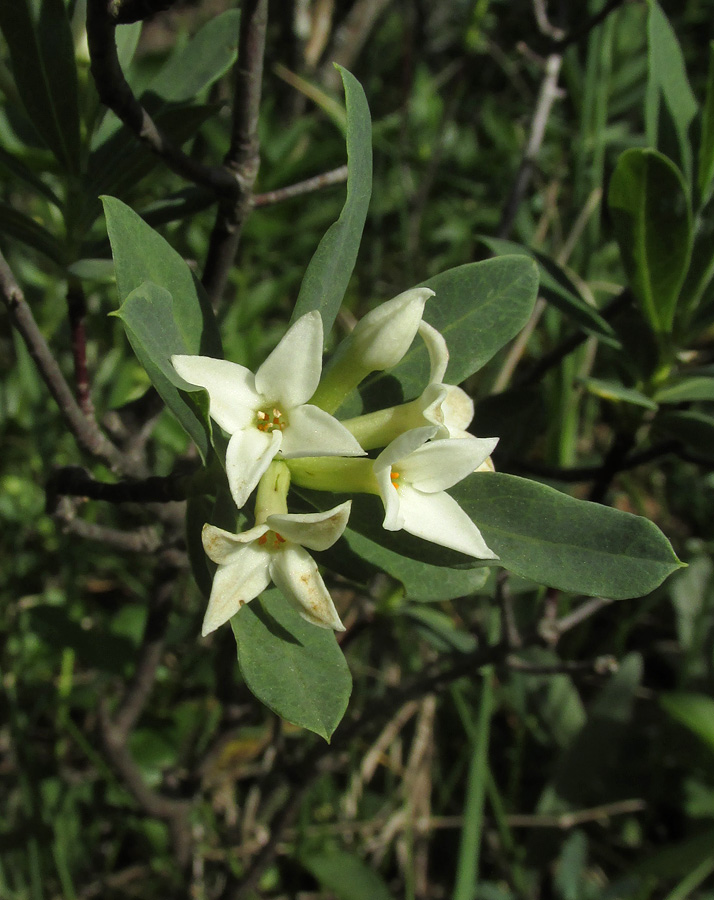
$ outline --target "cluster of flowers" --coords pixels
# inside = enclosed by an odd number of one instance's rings
[[[323,329],[320,314],[314,310],[297,320],[255,374],[238,364],[205,356],[172,356],[173,367],[185,382],[208,391],[210,417],[230,435],[225,462],[229,488],[239,510],[256,487],[255,525],[236,535],[207,523],[203,530],[204,551],[218,565],[202,629],[204,636],[216,629],[273,582],[306,620],[322,627],[345,630],[309,550],[322,551],[333,545],[344,532],[350,512],[351,500],[322,513],[290,514],[286,505],[290,484],[342,493],[364,492],[379,495],[385,508],[384,529],[401,530],[480,559],[496,559],[476,526],[446,490],[477,469],[491,469],[490,456],[498,439],[478,439],[465,431],[473,417],[473,402],[461,388],[443,383],[449,353],[443,336],[421,318],[431,290],[417,287],[381,305],[358,322],[352,333],[340,344],[329,368],[322,372]],[[418,332],[425,343],[430,359],[430,379],[422,395],[413,401],[341,421],[332,414],[368,374],[393,367],[402,360]],[[373,460],[366,453],[384,447]]]

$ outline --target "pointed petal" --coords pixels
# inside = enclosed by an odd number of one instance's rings
[[[358,322],[348,340],[351,346],[351,351],[360,357],[366,371],[383,370],[394,366],[399,363],[409,348],[418,330],[426,300],[435,293],[429,288],[413,288],[382,304],[371,311]]]
[[[207,523],[203,525],[202,540],[204,550],[211,560],[220,565],[228,564],[232,558],[244,548],[246,544],[258,539],[270,529],[267,525],[256,526],[244,532],[235,534]]]
[[[220,566],[215,574],[211,594],[202,627],[202,635],[206,636],[236,614],[240,608],[260,594],[270,583],[269,565],[270,554],[254,544],[246,544],[229,565]]]
[[[437,426],[438,430],[433,437],[438,438],[448,438],[452,436],[445,422],[444,412],[442,407],[446,400],[449,388],[445,385],[440,383],[431,383],[425,389],[418,401],[423,416],[425,420]]]
[[[261,432],[256,428],[249,428],[233,435],[229,442],[226,453],[226,472],[231,493],[238,509],[242,508],[280,448],[283,433],[277,430],[270,433]]]
[[[273,581],[287,599],[307,621],[324,628],[330,628],[340,632],[345,630],[314,560],[301,546],[290,545],[285,547],[279,552],[273,554],[270,565],[270,573]]]
[[[375,460],[373,468],[376,476],[385,468],[389,468],[402,461],[406,457],[424,444],[430,438],[434,436],[438,429],[434,426],[427,426],[405,432],[395,439],[381,452]]]
[[[425,494],[405,484],[399,490],[401,506],[404,517],[404,530],[416,536],[445,547],[451,548],[479,559],[498,559],[497,555],[487,546],[478,528],[452,497],[445,492]]]
[[[445,439],[430,442],[418,448],[399,463],[399,471],[403,481],[426,493],[433,493],[443,491],[459,482],[473,472],[491,453],[498,442],[498,438],[486,438],[480,439],[469,435],[460,440]]]
[[[385,510],[383,525],[384,530],[397,531],[404,527],[404,517],[401,508],[399,492],[391,480],[392,469],[388,466],[380,468],[380,470],[374,469],[381,497]]]
[[[256,389],[267,401],[282,405],[283,411],[290,410],[307,402],[315,392],[320,379],[322,368],[323,332],[322,320],[318,311],[312,311],[302,316],[291,326],[278,344],[258,370],[255,377]]]
[[[174,355],[171,360],[176,371],[188,383],[205,388],[209,395],[210,403],[209,412],[212,418],[230,435],[244,428],[253,421],[256,410],[260,407],[261,399],[256,390],[254,376],[247,368],[232,362],[202,356]]]
[[[285,458],[295,458],[307,456],[362,456],[366,454],[355,438],[337,419],[317,407],[310,405],[303,405],[289,411],[289,424],[283,433],[283,442],[281,446],[281,455]]]
[[[430,364],[430,370],[429,383],[439,383],[443,382],[449,359],[449,351],[445,340],[442,334],[435,328],[425,321],[421,321],[418,331],[424,341],[429,356]]]
[[[351,507],[351,501],[347,501],[328,511],[305,514],[270,515],[267,520],[267,525],[289,541],[316,551],[322,551],[327,549],[335,543],[342,535],[347,523]]]
[[[447,391],[446,396],[441,407],[445,425],[449,432],[449,436],[453,438],[466,436],[466,431],[474,416],[474,404],[472,398],[458,386],[445,386]]]

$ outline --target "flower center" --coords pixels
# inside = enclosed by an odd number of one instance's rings
[[[287,418],[281,410],[275,406],[271,405],[257,411],[256,418],[256,426],[258,430],[266,433],[270,433],[276,430],[284,430],[287,425]]]
[[[258,544],[265,547],[265,549],[272,551],[279,550],[286,541],[280,534],[274,531],[268,531],[259,538],[258,539]]]

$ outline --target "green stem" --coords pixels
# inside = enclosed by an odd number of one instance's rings
[[[357,459],[338,457],[308,457],[286,461],[293,483],[298,486],[311,489],[339,493],[367,493],[379,495],[379,487],[373,471],[373,460],[363,458]]]
[[[368,450],[386,446],[397,437],[406,431],[429,424],[423,414],[419,399],[407,403],[379,410],[349,419],[343,420],[341,424],[351,432],[363,449]]]
[[[287,513],[287,497],[292,476],[289,468],[284,461],[273,461],[260,480],[257,491],[255,509],[255,526],[264,524],[270,515],[283,515]]]

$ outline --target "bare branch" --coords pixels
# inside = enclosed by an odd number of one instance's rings
[[[263,63],[267,25],[268,0],[246,0],[242,9],[236,79],[234,109],[230,148],[224,160],[224,166],[239,186],[239,190],[221,198],[210,240],[202,281],[210,299],[215,305],[222,295],[231,268],[234,262],[243,226],[252,207],[252,193],[259,166],[259,147],[257,128],[262,86]]]
[[[86,356],[86,332],[85,328],[86,300],[80,283],[74,280],[68,285],[67,296],[68,317],[72,341],[72,351],[74,360],[76,389],[79,405],[86,417],[94,420],[95,414],[90,392],[90,387]]]
[[[85,469],[75,466],[58,468],[54,471],[47,484],[48,506],[52,509],[58,496],[77,496],[114,503],[167,503],[183,500],[200,489],[195,486],[194,476],[190,474],[176,474],[168,476],[153,476],[143,479],[128,479],[114,483],[103,482],[93,479]]]
[[[39,328],[19,286],[2,253],[0,253],[0,292],[15,326],[22,337],[33,360],[48,389],[57,403],[61,413],[80,447],[92,456],[107,463],[113,470],[122,470],[124,461],[121,452],[102,432],[94,419],[85,415],[76,400],[55,358]]]
[[[240,185],[232,173],[223,167],[208,167],[186,155],[165,136],[135,96],[124,77],[118,58],[115,37],[116,21],[110,12],[115,8],[110,0],[89,0],[87,8],[87,32],[91,69],[100,98],[137,137],[143,144],[160,157],[173,171],[192,182],[208,187],[221,196],[235,196],[240,190]]]
[[[66,498],[62,499],[55,512],[55,517],[61,524],[63,531],[71,533],[83,539],[98,542],[123,552],[140,553],[152,553],[159,549],[161,541],[159,536],[155,529],[148,527],[141,527],[129,532],[89,522],[76,517],[76,510],[74,504]]]
[[[305,194],[317,191],[329,186],[345,182],[348,176],[348,165],[343,165],[332,170],[286,187],[269,192],[255,195],[253,199],[253,207],[259,207],[273,204]]]

